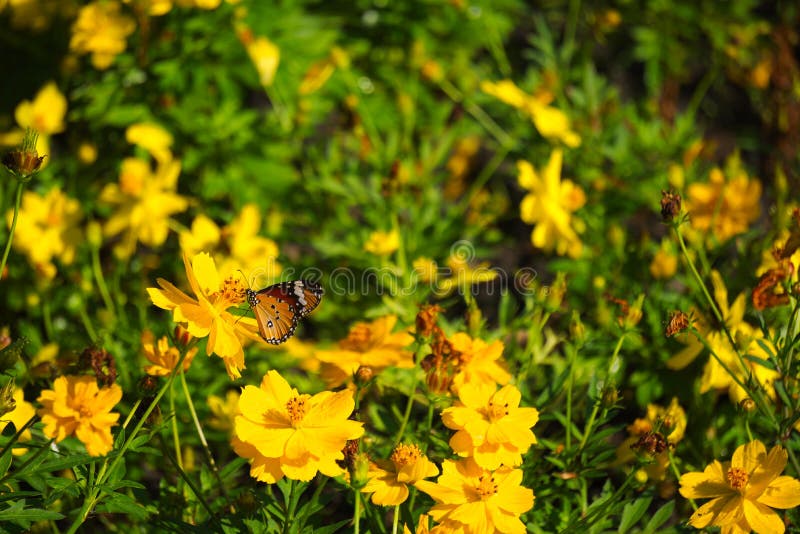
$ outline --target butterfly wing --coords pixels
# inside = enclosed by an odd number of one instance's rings
[[[323,292],[321,286],[312,282],[299,280],[271,285],[259,291],[247,290],[248,303],[254,311],[260,334],[265,341],[272,344],[281,344],[292,336],[300,319],[308,315],[319,304]]]

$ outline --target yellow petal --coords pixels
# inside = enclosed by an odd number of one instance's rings
[[[767,506],[745,499],[743,505],[744,515],[750,527],[758,533],[781,534],[785,531],[785,525],[777,513]]]
[[[786,509],[793,508],[800,505],[800,481],[794,478],[787,476],[780,476],[771,482],[764,492],[756,501],[760,503],[775,508]]]

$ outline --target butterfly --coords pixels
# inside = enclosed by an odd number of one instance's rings
[[[253,309],[261,337],[268,343],[278,345],[288,340],[293,334],[300,320],[312,312],[320,303],[323,293],[322,287],[317,283],[305,280],[297,280],[271,285],[258,291],[246,288],[246,295],[249,306]]]

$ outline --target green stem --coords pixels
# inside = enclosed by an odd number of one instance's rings
[[[288,534],[291,530],[291,524],[293,523],[295,510],[294,502],[295,500],[296,482],[294,479],[290,479],[290,490],[287,503],[285,520],[283,525],[282,534]]]
[[[410,414],[414,403],[414,397],[416,390],[418,379],[418,371],[414,373],[413,381],[404,413],[404,415],[399,429],[394,440],[394,445],[397,446],[401,441],[405,432],[406,427],[410,418]]]
[[[360,526],[361,504],[360,493],[358,490],[354,490],[354,507],[353,530],[353,534],[360,534]]]
[[[676,464],[674,456],[673,457],[672,452],[668,447],[667,451],[670,467],[673,473],[676,478],[676,481],[679,481],[681,477],[681,474]],[[688,499],[690,504],[695,512],[698,508],[698,507],[694,500],[695,499]]]
[[[398,532],[400,512],[400,508],[399,504],[394,506],[393,517],[392,534],[397,534]]]
[[[455,102],[463,104],[465,110],[485,128],[499,143],[503,147],[510,149],[515,145],[514,139],[503,130],[482,108],[471,102],[465,102],[462,94],[456,87],[446,80],[442,80],[439,85],[448,97]]]
[[[457,209],[458,214],[465,213],[474,199],[504,160],[510,151],[510,147],[504,145],[497,151],[489,162],[484,167],[481,172],[472,183],[469,191],[464,197]]]
[[[113,473],[119,464],[124,458],[126,452],[167,390],[173,382],[178,371],[181,367],[187,351],[183,350],[180,358],[165,384],[160,389],[120,448],[113,460],[106,457],[97,476],[95,485],[89,489],[77,516],[69,528],[66,534],[74,534],[84,522],[101,498],[100,496],[109,473]]]
[[[93,273],[97,283],[100,294],[104,302],[106,309],[114,316],[116,315],[114,303],[111,297],[102,271],[99,254],[99,248],[92,245],[91,249]]]
[[[570,356],[569,354],[570,367],[567,390],[566,393],[566,421],[569,422],[566,429],[565,444],[566,450],[570,450],[571,446],[572,430],[571,426],[572,416],[572,397],[574,382],[574,371],[576,366],[575,363],[577,352],[574,348],[570,346]]]
[[[199,438],[207,459],[209,465],[219,485],[222,494],[229,505],[231,513],[235,513],[235,510],[231,502],[224,485],[218,468],[206,439],[192,400],[186,380],[184,371],[181,368],[180,375],[182,388]]]
[[[2,278],[10,251],[20,209],[22,193],[24,188],[24,182],[19,181],[16,188],[14,210],[12,221],[7,242],[3,253],[2,262],[0,262],[0,278]]]
[[[80,304],[78,308],[78,313],[90,339],[93,343],[98,341],[98,337],[86,310],[84,301],[81,295],[80,300]]]
[[[561,534],[576,532],[588,532],[590,526],[596,522],[595,517],[606,509],[606,507],[599,507],[585,516],[574,521],[566,528],[561,531]],[[637,468],[636,465],[630,472],[624,482],[606,502],[613,506],[620,502],[620,497],[634,479]]]
[[[184,471],[184,466],[182,456],[177,418],[177,412],[175,408],[175,403],[174,384],[171,384],[169,391],[169,398],[170,410],[172,414],[171,423],[172,430],[173,444],[175,451],[175,460],[179,469]]]

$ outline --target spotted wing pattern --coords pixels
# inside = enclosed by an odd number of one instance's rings
[[[313,311],[318,305],[323,294],[323,290],[319,284],[310,281],[296,280],[272,285],[258,291],[246,290],[248,303],[254,312],[261,337],[268,343],[277,345],[283,343],[293,335],[299,321]]]

